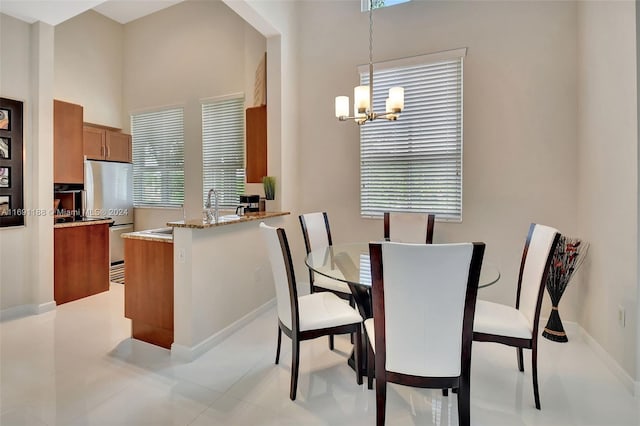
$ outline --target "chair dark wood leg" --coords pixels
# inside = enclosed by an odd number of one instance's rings
[[[377,370],[376,373],[376,426],[385,426],[386,404],[386,378],[383,371],[381,375]]]
[[[329,340],[329,349],[333,351],[334,349],[334,335],[330,335],[328,336]]]
[[[280,351],[281,347],[282,331],[280,327],[278,325],[278,331],[277,346],[277,350],[276,355],[275,364],[278,364],[279,362]]]
[[[296,335],[292,340],[292,359],[291,374],[290,397],[291,400],[295,400],[297,391],[297,385],[299,366],[299,362],[300,342]]]
[[[523,372],[524,371],[523,356],[523,348],[518,347],[517,350],[518,365],[519,371]]]
[[[448,395],[448,389],[442,389],[442,395],[443,397],[447,397]]]
[[[355,308],[355,301],[353,296],[350,296],[349,299],[349,305],[353,308]],[[353,344],[354,344],[354,335],[352,334],[350,334],[350,343]]]
[[[468,384],[464,385],[460,384],[462,385],[458,389],[457,396],[458,400],[458,404],[459,426],[470,426],[470,390]]]
[[[357,380],[357,385],[362,385],[363,382],[361,365],[362,359],[362,332],[359,324],[355,334],[355,341],[356,339],[355,348],[355,365],[357,366],[356,370]],[[353,336],[353,332],[351,335]]]
[[[370,342],[367,338],[367,375],[368,383],[367,385],[368,389],[373,389],[373,385],[374,369],[375,356]]]
[[[532,351],[532,374],[534,394],[535,404],[536,407],[539,411],[541,408],[539,393],[538,381],[537,370],[537,348],[534,344]]]

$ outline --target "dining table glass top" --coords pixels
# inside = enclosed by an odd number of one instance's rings
[[[355,285],[369,287],[371,286],[371,279],[369,253],[369,243],[342,243],[314,250],[309,253],[305,260],[305,264],[314,272],[332,279]],[[490,262],[484,260],[482,266],[479,281],[479,288],[490,286],[500,279],[500,273],[496,266]]]

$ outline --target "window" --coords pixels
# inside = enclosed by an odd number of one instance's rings
[[[182,107],[164,110],[135,114],[131,116],[132,141],[133,149],[133,166],[134,206],[181,206],[184,202],[184,121]]]
[[[412,1],[410,0],[373,0],[373,9],[377,9],[379,8],[391,6]],[[367,11],[368,13],[370,6],[370,0],[361,0],[361,9],[363,12]]]
[[[361,143],[361,216],[366,217],[381,217],[385,211],[421,211],[435,214],[439,220],[462,221],[462,80],[464,49],[376,64],[374,68],[374,111],[384,111],[386,96],[390,87],[401,86],[405,88],[405,107],[397,121],[378,120],[364,124],[360,129]],[[361,84],[369,84],[368,66],[359,68]]]
[[[214,187],[219,193],[219,208],[235,208],[239,203],[239,195],[244,192],[245,179],[244,156],[244,95],[232,95],[203,103],[202,108],[203,192],[203,203],[206,202],[208,190]]]

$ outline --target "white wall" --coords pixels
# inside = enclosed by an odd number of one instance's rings
[[[189,217],[198,217],[202,207],[200,105],[200,99],[241,92],[247,93],[247,104],[252,105],[254,73],[259,61],[266,50],[266,39],[221,2],[186,2],[122,25],[91,10],[56,26],[56,63],[55,94],[56,98],[84,105],[84,121],[130,130],[129,115],[133,112],[172,105],[185,106],[185,166],[186,194],[185,205]],[[136,209],[136,229],[164,226],[168,220],[182,220],[182,213],[168,210]],[[261,185],[250,185],[247,190],[256,193],[262,193]]]
[[[0,13],[0,49],[2,53],[0,65],[0,96],[20,100],[25,102],[23,135],[25,144],[25,159],[29,157],[31,151],[27,142],[31,140],[31,121],[29,73],[24,71],[30,69],[30,51],[31,47],[30,28],[28,24]],[[28,245],[27,236],[30,230],[24,226],[15,228],[0,228],[0,308],[5,309],[9,307],[30,303],[31,290],[27,279],[28,271],[22,261],[26,256]],[[31,174],[25,170],[25,187],[31,178]]]
[[[24,159],[24,206],[27,211],[38,209],[50,210],[53,202],[52,124],[53,92],[53,28],[43,23],[28,24],[0,13],[0,50],[2,54],[0,65],[0,96],[24,101],[23,151]],[[53,219],[49,216],[28,215],[25,219],[25,227],[0,228],[0,317],[4,318],[29,313],[38,313],[54,307],[53,296]]]
[[[503,277],[498,283],[481,291],[480,297],[511,304],[515,301],[517,276],[525,238],[531,221],[546,224],[570,235],[576,235],[577,140],[576,135],[576,11],[574,2],[434,2],[414,1],[374,11],[374,61],[382,61],[464,47],[469,48],[464,63],[464,118],[463,223],[435,223],[435,242],[484,241],[488,245],[485,257],[499,267]],[[333,114],[334,95],[350,94],[358,81],[357,65],[368,63],[368,14],[360,12],[360,1],[300,2],[299,26],[300,102],[301,108],[300,123],[300,209],[304,211],[327,210],[331,223],[333,240],[337,242],[358,241],[381,238],[383,233],[382,221],[359,218],[359,130],[355,124],[336,121]],[[562,318],[576,319],[575,295],[569,294],[561,304]]]
[[[635,365],[637,356],[636,333],[638,309],[636,295],[638,283],[638,209],[638,143],[635,15],[633,2],[581,2],[578,9],[578,42],[579,80],[578,103],[579,118],[578,125],[579,144],[578,221],[580,233],[591,243],[589,256],[582,272],[583,278],[578,299],[582,308],[579,313],[579,322],[599,343],[636,381],[640,379]],[[627,322],[625,328],[620,327],[617,320],[618,306],[626,308]]]
[[[242,92],[253,85],[253,72],[258,61],[266,49],[266,40],[221,2],[185,2],[132,22],[124,26],[124,71],[123,86],[125,95],[123,113],[127,117],[132,113],[171,105],[183,107],[185,116],[185,207],[189,218],[200,217],[202,208],[201,103],[203,99]],[[136,228],[148,227],[136,217]],[[247,68],[251,69],[251,80],[246,82]],[[252,102],[252,91],[246,99],[249,106]]]
[[[305,250],[298,220],[301,174],[307,172],[300,166],[299,155],[299,128],[300,124],[299,93],[299,19],[298,10],[300,2],[295,2],[284,0],[267,1],[255,0],[224,0],[226,4],[267,38],[267,92],[268,114],[268,174],[276,177],[276,207],[283,211],[290,211],[292,216],[286,216],[282,227],[286,229],[298,280],[305,280],[308,275],[307,269],[303,264]],[[308,285],[303,284],[299,287],[304,291],[308,289]]]
[[[117,128],[124,128],[122,112],[123,32],[122,25],[96,12],[90,10],[55,27],[55,98],[82,105],[84,109],[84,121]]]
[[[637,253],[639,256],[636,266],[637,266],[638,286],[636,292],[636,373],[635,377],[636,381],[635,391],[635,395],[640,396],[640,248],[639,248]],[[636,7],[636,87],[636,106],[638,130],[637,136],[640,144],[640,107],[638,107],[638,99],[640,99],[640,8]],[[638,223],[640,223],[640,196],[638,196],[636,202],[637,200]],[[638,150],[638,162],[640,165],[640,150]],[[638,187],[640,190],[640,174],[637,175],[639,184]],[[640,246],[640,241],[637,241],[638,245]]]

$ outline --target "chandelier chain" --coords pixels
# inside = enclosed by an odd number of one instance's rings
[[[373,113],[374,108],[373,105],[373,0],[370,0],[369,3],[369,62],[369,91],[370,113]]]
[[[396,120],[398,116],[402,111],[404,103],[404,89],[401,87],[391,87],[389,90],[389,96],[384,103],[384,111],[380,113],[374,112],[374,98],[373,52],[373,18],[374,0],[368,0],[369,4],[369,66],[368,95],[367,92],[367,86],[362,84],[354,88],[354,112],[353,116],[349,116],[349,96],[340,96],[336,97],[335,110],[336,117],[341,121],[352,119],[359,125],[382,118],[392,121]],[[383,5],[383,1],[378,2]],[[364,79],[363,75],[360,79]]]

